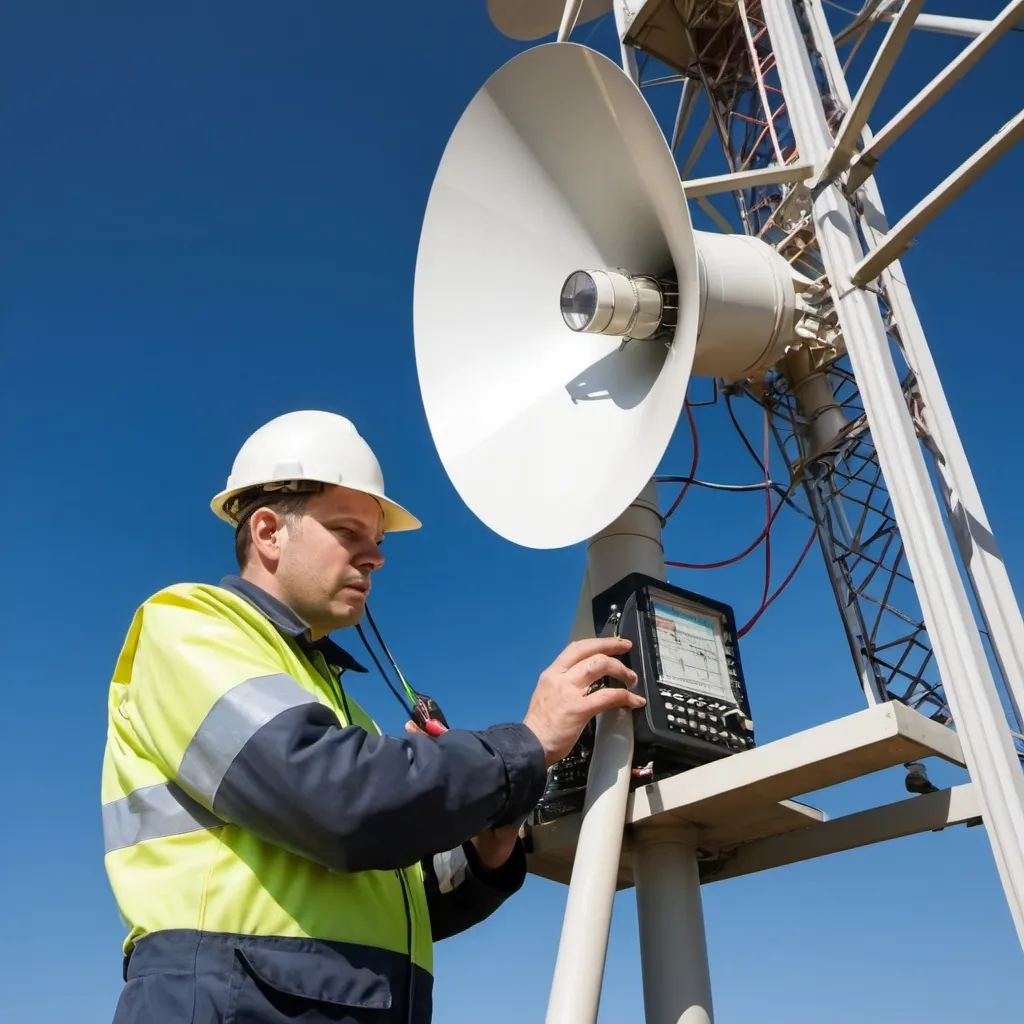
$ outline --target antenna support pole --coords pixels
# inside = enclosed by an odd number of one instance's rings
[[[596,1024],[623,837],[633,755],[633,726],[630,712],[614,711],[599,716],[574,862],[546,1018],[547,1024]],[[635,862],[646,1024],[710,1024],[712,1018],[709,974],[696,856],[687,835],[650,828],[629,838]],[[589,612],[590,598],[634,571],[662,579],[666,578],[656,484],[651,480],[641,494],[612,524],[590,539],[581,608]],[[580,615],[573,636],[584,636]],[[687,959],[687,970],[680,970],[679,958]]]
[[[685,827],[651,825],[638,827],[631,836],[630,846],[636,892],[646,1024],[713,1024],[711,987],[698,865],[693,832]]]

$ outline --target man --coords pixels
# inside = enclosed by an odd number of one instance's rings
[[[524,882],[526,864],[517,826],[543,793],[547,767],[567,754],[587,722],[605,708],[642,706],[633,675],[618,658],[629,646],[614,637],[571,644],[540,677],[522,723],[428,735],[383,736],[345,687],[345,672],[366,671],[327,634],[360,622],[386,532],[418,528],[418,520],[386,496],[378,460],[348,419],[307,410],[278,417],[249,436],[235,459],[226,488],[211,502],[215,514],[235,527],[239,573],[218,585],[172,585],[148,599],[136,613],[112,677],[102,789],[106,869],[128,932],[116,1024],[276,1024],[283,1021],[424,1024],[432,1018],[432,943],[485,919]],[[605,676],[621,685],[587,690]]]

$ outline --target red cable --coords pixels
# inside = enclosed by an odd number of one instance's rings
[[[667,560],[665,564],[669,566],[694,570],[707,570],[721,568],[737,563],[746,557],[760,545],[762,541],[766,541],[766,581],[762,601],[767,599],[770,582],[771,563],[770,558],[770,530],[784,503],[782,499],[772,513],[771,508],[771,484],[769,464],[770,448],[769,413],[766,407],[765,413],[764,454],[762,464],[765,474],[766,523],[764,528],[750,546],[736,556],[722,561],[710,563],[687,563]],[[696,427],[693,421],[692,414],[687,406],[695,443],[695,454],[694,465],[689,476],[691,481],[696,472],[696,457],[698,453]],[[669,516],[678,505],[690,484],[688,482],[668,513]]]
[[[721,568],[737,563],[746,557],[765,541],[765,582],[761,605],[752,617],[737,633],[737,638],[744,637],[792,581],[811,547],[817,535],[817,526],[813,529],[802,551],[792,569],[776,590],[769,596],[771,576],[771,529],[786,501],[781,497],[773,512],[771,505],[771,483],[769,463],[770,455],[770,410],[765,408],[763,462],[765,481],[766,523],[758,537],[741,553],[728,559],[717,562],[700,564],[665,560],[667,566],[696,570],[705,570]],[[685,405],[694,442],[694,456],[689,478],[667,514],[666,519],[673,513],[680,503],[696,475],[699,453],[699,443],[696,426],[689,404]]]
[[[734,564],[746,557],[761,544],[786,502],[781,498],[772,513],[769,521],[756,538],[746,549],[739,554],[723,561],[702,564],[667,561],[664,563],[669,566],[697,570],[705,570],[721,568]]]
[[[795,564],[790,572],[777,589],[750,620],[738,631],[737,638],[741,638],[746,635],[757,621],[789,584],[795,576],[803,561],[810,549],[817,535],[817,526],[812,531],[804,548]]]
[[[692,409],[688,400],[684,400],[684,407],[690,426],[693,443],[693,456],[690,470],[687,481],[682,487],[678,495],[665,516],[666,521],[675,511],[683,499],[697,473],[700,450],[698,432]]]
[[[765,404],[764,411],[763,462],[765,477],[765,492],[766,520],[764,540],[765,546],[765,572],[764,587],[761,601],[763,606],[769,596],[771,580],[771,528],[772,524],[770,486],[771,482],[769,465],[770,457],[770,410]]]

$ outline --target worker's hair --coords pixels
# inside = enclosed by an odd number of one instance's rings
[[[268,492],[245,516],[236,529],[235,540],[235,556],[240,571],[246,568],[251,552],[251,535],[249,525],[253,513],[261,508],[269,508],[287,519],[301,515],[305,510],[307,504],[312,495],[311,493]]]

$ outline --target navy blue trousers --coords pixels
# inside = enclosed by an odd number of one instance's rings
[[[124,986],[112,1024],[403,1024],[430,1024],[432,1013],[432,977],[404,956],[375,948],[309,939],[271,938],[181,930],[156,933],[139,941],[126,964]]]

